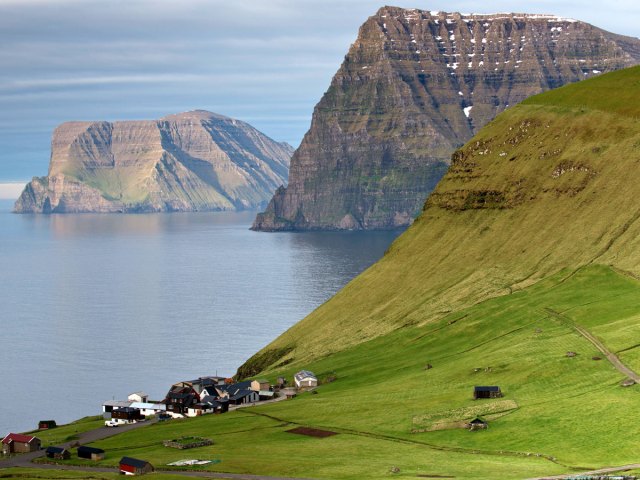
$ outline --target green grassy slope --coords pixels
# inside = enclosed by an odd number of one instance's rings
[[[640,207],[637,202],[640,190],[635,174],[640,163],[640,68],[636,67],[575,84],[534,97],[502,114],[454,155],[452,167],[429,198],[423,212],[411,228],[394,243],[385,257],[335,296],[248,361],[239,372],[247,376],[284,362],[306,362],[404,327],[434,322],[447,314],[489,298],[521,289],[561,270],[571,271],[596,262],[640,274]]]
[[[532,99],[500,116],[454,156],[453,167],[428,201],[420,219],[394,243],[385,257],[319,309],[250,360],[241,371],[260,373],[273,381],[279,375],[290,376],[301,367],[335,380],[295,399],[225,414],[153,425],[97,442],[108,454],[102,465],[115,465],[122,454],[147,459],[158,467],[183,458],[221,460],[207,469],[226,472],[337,479],[446,476],[461,479],[518,479],[638,463],[637,448],[640,386],[620,387],[625,378],[579,329],[592,334],[629,367],[640,372],[640,224],[639,185],[634,174],[640,164],[640,132],[634,100],[640,93],[640,67],[579,83]],[[163,447],[161,441],[184,435],[211,437],[215,445],[181,452]],[[474,385],[500,385],[505,394],[503,399],[476,401],[471,398]],[[302,437],[286,432],[299,424],[339,433],[324,439]],[[488,431],[471,432],[458,427],[478,414],[489,420]],[[603,91],[623,100],[607,103],[601,100]]]
[[[101,465],[114,465],[122,454],[147,459],[158,467],[186,457],[221,460],[207,469],[216,471],[321,478],[414,478],[419,475],[444,475],[459,478],[491,478],[518,479],[637,462],[637,438],[640,428],[634,420],[640,411],[640,387],[623,388],[618,385],[625,378],[605,359],[593,360],[601,354],[573,328],[579,324],[597,335],[611,350],[624,350],[638,344],[638,335],[628,335],[629,329],[637,331],[634,320],[640,317],[640,282],[604,266],[588,266],[569,275],[565,270],[521,291],[488,300],[425,325],[407,327],[305,365],[324,378],[334,374],[336,381],[319,386],[317,394],[303,393],[296,399],[222,415],[175,421],[150,426],[97,442],[109,454]],[[163,447],[161,441],[183,435],[201,435],[212,439],[215,445],[181,452]],[[473,385],[500,385],[505,395],[501,400],[472,400]],[[302,437],[285,432],[298,425],[311,426],[340,433],[324,439]],[[471,432],[454,426],[479,414],[490,420],[488,431]],[[291,376],[298,366],[266,372],[272,381],[279,375]],[[394,465],[401,470],[396,475],[389,472]],[[568,351],[577,352],[577,357],[566,357]]]

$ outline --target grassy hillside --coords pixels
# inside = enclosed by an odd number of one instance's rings
[[[467,478],[520,479],[637,462],[637,438],[640,428],[634,420],[640,409],[638,386],[623,389],[619,384],[624,378],[574,326],[585,327],[638,371],[640,367],[638,340],[640,336],[640,282],[604,266],[588,266],[570,274],[565,270],[521,291],[492,299],[448,315],[430,324],[404,328],[307,364],[321,379],[336,376],[335,381],[320,386],[316,394],[304,393],[296,399],[222,415],[175,421],[149,426],[96,443],[108,453],[101,465],[115,465],[122,454],[147,459],[158,467],[183,458],[220,460],[207,469],[215,471],[320,478],[358,479],[439,475]],[[161,446],[163,440],[185,435],[201,435],[212,439],[215,445],[181,452]],[[500,385],[505,397],[494,400],[472,400],[473,385]],[[286,431],[301,424],[339,433],[323,439],[294,435]],[[457,427],[479,414],[490,421],[488,431],[471,432]],[[292,367],[266,373],[271,380],[282,374],[290,376],[296,369]],[[399,467],[399,473],[391,474],[391,467]],[[575,357],[566,357],[569,351],[578,353]]]
[[[398,328],[432,323],[452,312],[492,297],[516,291],[564,269],[567,275],[579,267],[598,263],[640,274],[640,205],[640,183],[635,180],[640,160],[640,68],[634,67],[536,96],[502,114],[454,155],[452,167],[428,200],[421,216],[393,245],[383,259],[353,281],[339,293],[252,358],[240,369],[240,375],[250,375],[285,362],[305,362],[394,331]]]
[[[640,204],[640,187],[635,174],[640,166],[640,103],[640,67],[576,84],[532,99],[500,116],[454,156],[452,168],[427,202],[422,216],[397,240],[382,260],[243,366],[241,374],[259,373],[273,381],[278,375],[290,376],[301,367],[313,370],[324,383],[313,393],[304,393],[295,399],[229,413],[154,425],[96,442],[108,455],[101,465],[115,465],[122,454],[147,459],[158,467],[183,458],[215,459],[211,471],[319,478],[349,479],[402,477],[406,478],[519,479],[638,463],[637,448],[640,386],[621,387],[625,379],[614,355],[630,368],[640,372]],[[162,440],[194,434],[213,439],[215,445],[181,452],[162,447]],[[475,385],[500,385],[505,397],[491,400],[472,400]],[[288,433],[295,426],[314,427],[338,433],[322,440]],[[477,415],[489,421],[488,430],[472,432],[460,427]],[[604,92],[614,98],[610,103],[602,100]]]

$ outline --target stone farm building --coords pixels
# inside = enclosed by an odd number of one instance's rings
[[[71,456],[70,452],[66,449],[61,447],[51,446],[45,450],[45,454],[47,458],[59,460],[68,460]]]
[[[474,386],[474,399],[484,399],[499,398],[503,396],[499,386]]]

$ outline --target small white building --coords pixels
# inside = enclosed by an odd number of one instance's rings
[[[315,387],[318,385],[318,381],[316,377],[313,372],[306,370],[302,370],[294,375],[294,379],[295,383],[298,388],[304,388]]]
[[[155,415],[162,412],[166,411],[166,404],[143,402],[134,402],[129,406],[132,408],[138,409],[143,416],[148,416]]]
[[[128,396],[128,400],[132,402],[140,402],[144,403],[148,402],[148,394],[144,392],[141,391],[132,393]]]
[[[211,404],[203,403],[197,403],[187,408],[186,417],[195,417],[204,415],[214,413],[214,408]]]

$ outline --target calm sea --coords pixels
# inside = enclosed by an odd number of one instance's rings
[[[0,432],[32,430],[40,419],[54,419],[60,423],[100,412],[103,400],[126,398],[128,393],[143,389],[154,399],[162,399],[171,383],[210,374],[232,375],[243,361],[314,309],[380,257],[399,232],[305,233],[256,233],[248,230],[255,213],[219,213],[131,215],[67,215],[39,216],[10,214],[11,202],[0,202],[0,349],[3,361],[0,375],[4,399],[0,414]]]

